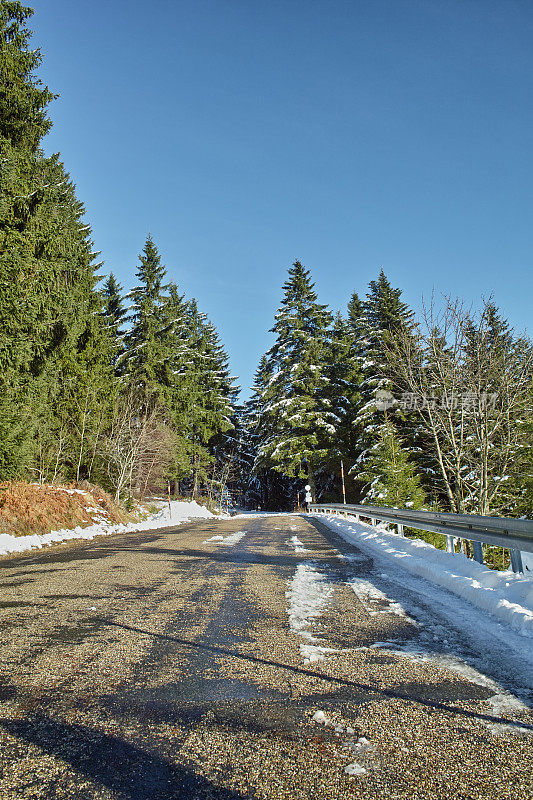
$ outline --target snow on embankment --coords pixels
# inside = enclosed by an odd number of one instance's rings
[[[94,507],[94,512],[92,516],[94,523],[86,527],[78,526],[68,529],[54,530],[49,533],[18,536],[0,532],[0,555],[17,552],[21,552],[72,539],[92,539],[98,536],[147,530],[151,530],[179,525],[195,519],[211,518],[216,516],[195,501],[171,501],[171,510],[167,505],[161,510],[141,522],[115,523],[109,517],[101,508]]]
[[[533,638],[533,579],[507,571],[503,572],[492,570],[467,558],[462,554],[451,554],[437,549],[422,540],[411,540],[386,530],[384,526],[373,527],[333,516],[316,515],[342,537],[345,541],[394,561],[396,565],[428,580],[467,600],[478,608],[491,614],[523,635]]]

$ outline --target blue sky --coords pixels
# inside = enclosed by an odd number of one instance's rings
[[[50,107],[54,128],[45,141],[46,152],[59,151],[77,186],[105,264],[127,288],[133,284],[138,255],[149,230],[159,247],[170,276],[215,322],[243,388],[248,386],[260,356],[271,343],[269,333],[288,266],[297,258],[311,269],[321,301],[343,310],[353,289],[363,294],[381,267],[415,310],[432,291],[460,295],[472,302],[491,293],[515,327],[529,330],[533,275],[533,174],[532,161],[533,103],[533,6],[529,0],[302,0],[151,0],[47,0],[36,5],[31,25],[45,58],[40,77],[61,97]]]

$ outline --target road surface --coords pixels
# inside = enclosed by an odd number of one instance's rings
[[[0,560],[0,799],[47,798],[135,800],[271,798],[292,800],[308,798],[485,798],[523,800],[532,796],[533,715],[526,707],[530,689],[518,653],[505,653],[461,624],[452,625],[444,591],[442,606],[424,593],[424,582],[406,583],[327,529],[319,520],[293,515],[270,515],[203,521],[165,530],[111,536]]]

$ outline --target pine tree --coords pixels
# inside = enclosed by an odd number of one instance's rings
[[[103,299],[102,321],[104,327],[107,331],[113,343],[113,352],[112,357],[113,365],[117,368],[117,362],[120,361],[124,351],[124,336],[125,332],[123,327],[126,321],[127,315],[127,310],[124,305],[123,294],[122,296],[123,288],[117,281],[112,271],[104,283],[101,294]]]
[[[415,465],[411,462],[407,450],[403,448],[393,423],[388,418],[380,428],[379,438],[370,450],[360,477],[370,485],[363,502],[372,505],[405,508],[420,509],[424,505],[425,497],[421,484],[420,478],[416,473]]]
[[[360,314],[357,324],[359,331],[360,358],[362,378],[361,389],[361,404],[354,423],[360,433],[359,447],[360,451],[357,463],[352,472],[358,480],[373,446],[382,439],[386,424],[385,411],[398,416],[393,409],[395,405],[393,392],[398,388],[397,378],[390,363],[389,349],[395,336],[413,327],[412,313],[401,299],[401,290],[392,287],[382,269],[377,280],[370,282],[369,291],[361,307],[354,309],[354,314]],[[397,421],[402,434],[407,434],[407,426],[403,427],[401,416]]]
[[[165,324],[163,309],[166,299],[165,292],[167,288],[165,283],[166,269],[161,263],[161,257],[152,237],[148,235],[142,252],[139,256],[140,264],[137,270],[138,285],[127,295],[132,302],[130,318],[131,326],[124,338],[124,352],[118,360],[118,368],[124,372],[127,382],[137,396],[140,408],[149,408],[157,402],[160,388],[164,378],[165,362],[165,351],[162,334]]]
[[[327,370],[331,315],[326,306],[319,304],[309,271],[297,260],[289,270],[289,277],[283,287],[284,295],[281,306],[275,317],[275,324],[272,330],[277,339],[267,355],[268,367],[272,377],[261,392],[260,428],[262,435],[258,456],[258,466],[274,469],[288,476],[307,478],[316,495],[316,476],[324,465],[335,430],[335,420],[327,390]]]
[[[83,223],[84,209],[58,155],[46,159],[40,149],[41,140],[51,126],[46,107],[54,95],[34,77],[41,60],[40,52],[29,47],[30,33],[24,25],[33,12],[17,2],[0,2],[0,287],[0,396],[0,429],[10,428],[10,435],[0,442],[0,476],[32,474],[44,479],[57,473],[60,463],[72,476],[80,473],[86,439],[86,425],[82,434],[76,409],[87,407],[87,386],[95,392],[100,373],[98,361],[105,348],[99,323],[99,300],[95,288],[97,270],[88,226]],[[109,387],[102,397],[109,396]]]

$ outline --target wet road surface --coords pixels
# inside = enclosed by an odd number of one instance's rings
[[[198,522],[171,530],[114,536],[0,560],[0,798],[96,798],[134,800],[192,798],[523,798],[532,796],[533,723],[524,675],[512,674],[458,626],[442,618],[428,600],[396,582],[365,553],[347,545],[319,521],[304,517],[273,515]]]

